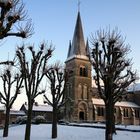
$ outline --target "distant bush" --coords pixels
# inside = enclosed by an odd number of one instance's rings
[[[21,116],[17,117],[17,118],[15,123],[18,124],[26,124],[27,120],[27,116]]]
[[[46,120],[44,116],[41,116],[39,115],[35,117],[33,122],[36,124],[45,123],[46,123]]]

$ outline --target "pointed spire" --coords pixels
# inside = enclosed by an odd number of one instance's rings
[[[90,53],[89,46],[88,39],[87,37],[86,48],[86,54],[89,58],[90,55]]]
[[[87,55],[86,50],[86,48],[84,38],[83,32],[81,19],[80,14],[80,12],[78,12],[76,24],[73,37],[72,45],[70,47],[72,48],[69,48],[69,52],[67,53],[69,54],[68,57],[70,57],[78,55],[85,56]]]
[[[69,42],[69,48],[67,58],[70,57],[71,49],[71,39]]]
[[[81,2],[82,1],[78,0],[78,12],[80,12],[80,6]]]

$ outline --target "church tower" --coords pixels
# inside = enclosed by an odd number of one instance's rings
[[[92,115],[92,103],[91,98],[92,100],[91,89],[91,64],[89,58],[89,51],[88,40],[85,46],[85,44],[83,32],[81,19],[80,14],[80,12],[78,12],[76,24],[73,37],[72,44],[70,40],[68,54],[65,64],[66,64],[66,69],[68,73],[68,81],[66,87],[67,94],[66,94],[71,100],[71,102],[66,104],[66,118],[70,121],[88,121],[93,120]]]

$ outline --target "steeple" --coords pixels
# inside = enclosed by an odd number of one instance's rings
[[[78,12],[77,19],[74,32],[73,39],[73,40],[69,42],[69,47],[67,59],[65,62],[66,66],[65,68],[68,73],[68,77],[66,85],[66,98],[69,98],[73,100],[72,105],[71,103],[72,108],[70,108],[69,103],[66,103],[65,110],[66,119],[67,119],[70,121],[90,120],[93,120],[93,112],[92,106],[91,82],[91,65],[89,57],[90,56],[88,40],[87,41],[86,43],[84,40],[84,36],[83,32],[81,19],[79,10]]]
[[[86,54],[89,58],[90,56],[90,52],[88,40],[87,38],[86,47]]]
[[[69,57],[71,52],[71,39],[69,42],[69,48],[67,57]]]
[[[74,57],[80,57],[84,58],[84,56],[87,60],[87,51],[85,43],[84,38],[83,32],[81,19],[79,10],[78,12],[77,19],[75,28],[73,37],[72,44],[70,44],[69,49],[68,55],[67,59],[70,59]]]

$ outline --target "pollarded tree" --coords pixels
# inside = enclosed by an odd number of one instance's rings
[[[3,91],[0,92],[0,103],[4,104],[5,108],[5,122],[4,126],[3,137],[7,137],[8,135],[9,119],[10,114],[10,110],[12,106],[18,95],[19,93],[20,95],[20,91],[22,87],[22,83],[23,79],[21,75],[21,74],[18,73],[14,74],[13,73],[13,72],[11,67],[8,67],[0,77],[1,79],[2,84],[3,82]]]
[[[52,45],[47,49],[45,43],[42,43],[39,48],[39,51],[36,52],[33,47],[34,46],[29,46],[28,49],[31,54],[30,56],[29,54],[27,58],[27,53],[25,53],[25,46],[19,47],[16,52],[18,59],[20,67],[20,70],[22,74],[23,78],[24,85],[28,103],[27,121],[25,133],[25,140],[30,140],[31,125],[32,111],[34,101],[37,96],[45,92],[45,90],[39,88],[41,82],[45,74],[44,72],[46,68],[46,65],[48,60],[51,56],[53,51],[51,47]]]
[[[95,73],[94,79],[98,88],[99,93],[100,97],[104,100],[106,111],[106,140],[112,140],[112,135],[115,127],[114,112],[114,106],[116,102],[121,100],[124,94],[126,94],[126,90],[129,85],[137,79],[135,71],[132,71],[132,66],[131,59],[126,58],[130,50],[129,45],[125,45],[123,38],[117,30],[109,31],[100,30],[98,31],[97,32],[97,36],[96,36],[91,39],[92,47],[92,53],[91,60]]]
[[[32,35],[33,33],[33,29],[31,24],[31,20],[27,19],[27,15],[24,9],[24,5],[21,0],[0,0],[0,40],[4,39],[5,38],[10,36],[14,36],[24,38],[26,38]],[[0,65],[5,64],[7,65],[8,64],[12,63],[12,61],[8,61],[4,62],[0,62]],[[24,27],[23,25],[23,21],[25,25]]]
[[[0,39],[1,39],[5,38],[9,36],[13,36],[25,38],[29,36],[33,33],[32,31],[31,22],[28,20],[26,20],[26,13],[24,9],[24,5],[21,0],[0,0]],[[20,23],[24,22],[23,21],[25,22],[25,27],[23,27]]]
[[[52,98],[52,102],[51,99],[48,97],[50,96],[44,95],[45,101],[43,102],[47,103],[53,107],[53,111],[52,126],[52,138],[57,138],[57,127],[58,115],[60,107],[64,106],[64,104],[65,104],[67,100],[65,98],[65,94],[64,96],[65,92],[64,93],[65,89],[65,85],[67,77],[66,75],[68,75],[64,71],[62,67],[59,63],[57,63],[51,66],[46,69],[45,74],[49,82],[50,88],[50,93]]]

